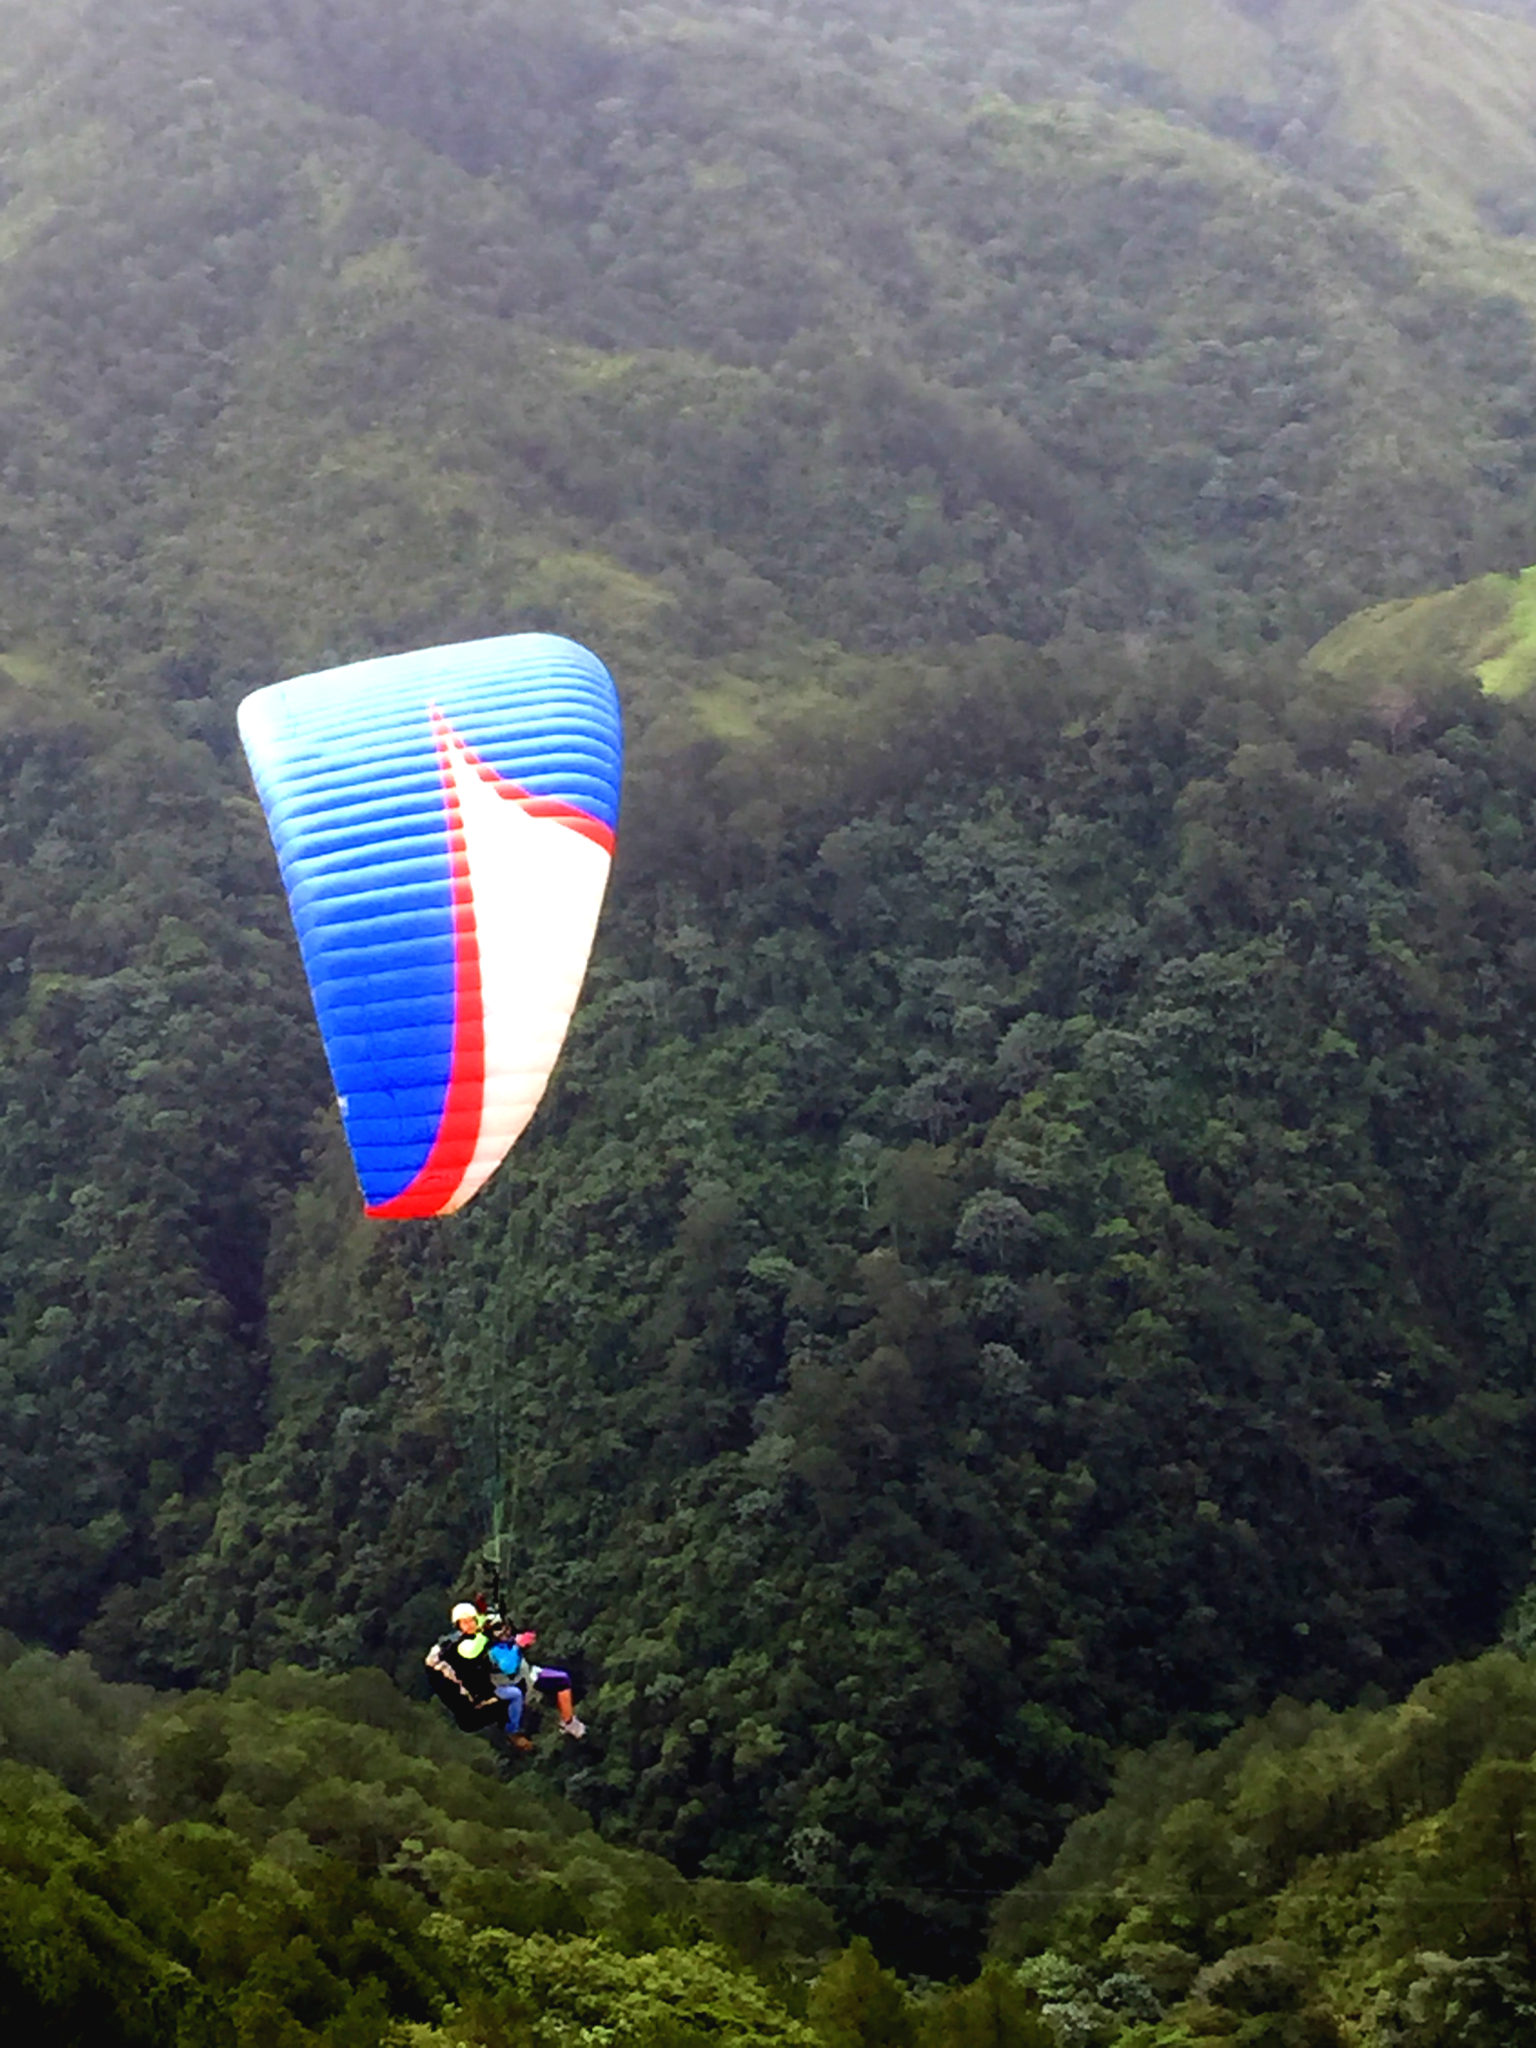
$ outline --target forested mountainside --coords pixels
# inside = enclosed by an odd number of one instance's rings
[[[533,1780],[501,1786],[430,1711],[402,1700],[380,1672],[245,1674],[223,1693],[157,1698],[143,1687],[104,1685],[89,1664],[1,1642],[0,1660],[0,2001],[17,2033],[71,2042],[211,2048],[277,2041],[285,2048],[485,2048],[515,2036],[545,2048],[583,2048],[595,2031],[624,2048],[690,2048],[720,2040],[777,2048],[1205,2048],[1233,2040],[1275,2048],[1507,2048],[1531,2023],[1530,1895],[1522,1845],[1529,1816],[1536,1685],[1529,1661],[1505,1651],[1435,1674],[1399,1708],[1343,1712],[1284,1702],[1204,1754],[1173,1742],[1125,1760],[1106,1809],[1074,1827],[1052,1865],[1002,1904],[985,1968],[968,1987],[903,1982],[858,1940],[843,1946],[830,1913],[801,1887],[683,1879],[657,1859],[604,1843],[573,1808]]]
[[[1338,1715],[1286,1701],[1203,1756],[1175,1744],[1128,1760],[1106,1809],[1075,1826],[1053,1864],[1000,1908],[994,1954],[1045,2000],[1044,2017],[1057,2039],[1117,2048],[1192,2048],[1232,2040],[1275,2048],[1502,2048],[1529,2038],[1536,2011],[1528,1841],[1536,1703],[1530,1662],[1503,1651],[1434,1675],[1398,1707]]]
[[[843,48],[820,16],[664,12],[651,30],[605,6],[420,11],[419,5],[223,10],[208,1],[174,15],[104,7],[48,16],[39,51],[15,60],[5,122],[7,278],[0,341],[9,634],[22,643],[72,620],[101,668],[174,646],[189,696],[199,681],[508,616],[509,608],[653,629],[635,668],[654,678],[662,646],[707,655],[808,634],[880,649],[1000,632],[1036,642],[1071,626],[1314,636],[1359,605],[1522,561],[1533,408],[1526,311],[1487,279],[1481,242],[1424,255],[1414,221],[1347,204],[1273,160],[1114,96],[1062,104],[930,86],[903,42]]]
[[[836,2047],[836,2023],[873,1969],[863,1950],[841,1950],[826,1909],[785,1887],[684,1882],[655,1859],[604,1845],[570,1806],[530,1785],[500,1786],[437,1715],[401,1699],[380,1673],[251,1675],[222,1695],[156,1701],[144,1688],[104,1686],[83,1658],[58,1659],[0,1644],[0,2007],[19,2038],[210,2048],[257,2042],[348,2048],[404,2039],[421,2048],[527,2038],[545,2048],[575,2048],[597,2023],[632,2047],[720,2038],[790,2048]],[[963,1992],[932,1998],[913,2016],[936,2048],[957,2036],[978,1996]],[[1019,2027],[1019,2048],[1048,2044],[1036,1996],[1010,1978],[1001,2000]]]
[[[1536,22],[1528,5],[1484,10],[1436,0],[1355,0],[1355,4],[1297,0],[1251,6],[1232,0],[1130,0],[1105,24],[1115,44],[1144,71],[1138,89],[1165,102],[1174,94],[1212,126],[1356,197],[1410,193],[1428,222],[1453,227],[1479,222],[1493,233],[1529,234],[1532,224],[1530,191],[1536,153],[1528,111],[1536,84]]]
[[[494,1522],[526,1614],[585,1667],[593,1735],[546,1769],[605,1831],[713,1880],[795,1879],[906,1965],[945,1976],[978,1951],[991,1901],[1048,1857],[1130,1743],[1217,1740],[1283,1693],[1338,1708],[1486,1645],[1529,1569],[1536,742],[1528,700],[1488,694],[1462,656],[1303,657],[1346,618],[1477,577],[1503,593],[1536,556],[1532,237],[1476,183],[1423,200],[1405,73],[1350,57],[1433,33],[1442,147],[1486,115],[1490,69],[1517,80],[1529,24],[1429,0],[1210,10],[1202,50],[1253,31],[1268,68],[1245,86],[1186,78],[1158,6],[613,6],[602,0],[0,2],[0,1373],[0,1620],[57,1650],[83,1643],[114,1678],[211,1685],[287,1657],[329,1671],[378,1662],[406,1681]],[[520,627],[568,631],[604,654],[624,694],[633,754],[611,909],[557,1088],[494,1190],[450,1224],[381,1228],[360,1219],[275,873],[232,727],[247,688],[352,655]]]
[[[1322,704],[1285,671],[1150,670],[1094,704],[1081,680],[995,652],[815,704],[762,709],[763,739],[691,750],[691,786],[714,799],[677,810],[672,775],[632,780],[632,825],[659,873],[632,867],[544,1128],[460,1222],[375,1236],[355,1221],[343,1163],[303,1194],[273,1265],[280,1415],[263,1451],[225,1481],[208,1540],[164,1584],[115,1593],[87,1640],[164,1677],[203,1673],[226,1616],[258,1662],[311,1649],[324,1602],[337,1599],[367,1653],[409,1659],[448,1568],[505,1489],[524,1583],[540,1610],[578,1622],[601,1685],[602,1750],[581,1765],[580,1795],[689,1867],[744,1874],[769,1852],[877,1925],[913,1910],[958,1928],[1099,1784],[1110,1748],[1173,1723],[1214,1732],[1287,1688],[1341,1702],[1487,1637],[1526,1567],[1531,1329],[1529,825],[1536,788],[1529,712],[1452,684],[1409,734],[1394,711]],[[448,1483],[443,1446],[455,1433],[468,1451]]]

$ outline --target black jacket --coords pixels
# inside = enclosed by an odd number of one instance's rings
[[[429,1685],[463,1729],[479,1729],[505,1722],[506,1705],[495,1697],[496,1674],[483,1647],[472,1658],[460,1654],[466,1642],[475,1641],[456,1630],[435,1643],[425,1659]]]

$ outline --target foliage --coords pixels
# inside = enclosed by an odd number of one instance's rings
[[[598,1843],[573,1811],[530,1788],[498,1785],[436,1717],[405,1701],[376,1673],[324,1681],[293,1671],[242,1680],[225,1696],[166,1701],[101,1683],[84,1663],[31,1652],[0,1671],[0,1712],[11,1756],[0,1765],[0,2009],[19,2028],[63,2041],[232,2048],[259,2042],[351,2048],[398,2039],[405,2024],[422,2040],[476,2041],[514,2012],[553,2044],[596,2024],[631,2042],[750,2039],[807,2047],[815,2037],[786,2009],[833,1940],[829,1921],[808,1903],[758,1885],[740,1902],[728,1886],[690,1887],[660,1864]],[[98,1718],[94,1768],[115,1796],[84,1804],[29,1759],[56,1752],[56,1734],[33,1717],[38,1692],[51,1683],[61,1706],[87,1706]],[[747,1954],[722,1945],[745,1919],[756,1926]]]
[[[771,1887],[802,1881],[892,1959],[946,1978],[978,1947],[990,1899],[1050,1856],[1128,1742],[1219,1739],[1282,1691],[1335,1707],[1484,1643],[1526,1569],[1533,1290],[1532,707],[1487,701],[1436,640],[1364,648],[1341,686],[1293,654],[1361,606],[1523,570],[1535,554],[1536,392],[1523,238],[1382,196],[1348,136],[1381,102],[1364,59],[1421,26],[1441,77],[1425,158],[1499,135],[1467,111],[1518,40],[1434,0],[1343,10],[1319,54],[1265,6],[1207,6],[1245,73],[1184,94],[1157,4],[527,0],[190,0],[0,0],[0,1074],[8,1197],[0,1216],[0,1516],[7,1624],[145,1679],[206,1686],[292,1659],[329,1681],[369,1661],[407,1679],[492,1522],[509,1533],[518,1602],[586,1682],[594,1734],[547,1765],[604,1833],[677,1859],[698,1924],[772,1972],[809,1937]],[[380,648],[522,625],[575,631],[613,660],[636,739],[616,893],[568,1060],[534,1135],[483,1202],[440,1230],[374,1231],[357,1218],[275,878],[231,737],[232,706],[254,681]],[[677,1948],[595,1848],[590,1896],[560,1865],[503,1896],[464,1801],[359,1693],[290,1693],[287,1677],[194,1699],[132,1737],[148,1825],[209,1827],[283,1870],[288,1839],[469,1928]],[[1280,2032],[1314,2024],[1263,1920],[1150,1945],[1219,2018],[1271,1979],[1296,1991]],[[1517,1962],[1423,1967],[1402,2023],[1433,2029],[1462,1997],[1512,2001]],[[1468,1787],[1447,1855],[1526,1810],[1508,1756]],[[1159,1991],[1152,1966],[1057,1998],[1086,2040]],[[308,2031],[371,2026],[318,1934]],[[112,1810],[71,1707],[35,1760]],[[1026,2041],[1037,2017],[993,1985],[939,2028]],[[921,2034],[870,1952],[832,1980]],[[228,1997],[278,1919],[230,1920]],[[125,1965],[175,2006],[180,1982],[123,1934]],[[1192,1810],[1190,1865],[1223,1852]],[[399,1988],[419,2027],[457,2024]]]
[[[1066,2009],[1063,1992],[1100,2011],[1105,2048],[1232,2038],[1288,2045],[1358,2041],[1365,2048],[1514,2041],[1536,2006],[1532,1879],[1526,1856],[1536,1728],[1536,1669],[1505,1650],[1434,1674],[1397,1707],[1336,1713],[1284,1703],[1201,1756],[1170,1746],[1129,1760],[1105,1809],[1074,1827],[1056,1861],[1000,1908],[994,1941],[1002,1958],[1035,1951],[1020,1973],[1044,1991],[1048,2021]],[[1126,1984],[1140,1981],[1164,2027],[1143,2031],[1146,2015],[1127,2010]]]
[[[1536,771],[1529,711],[1447,681],[1407,736],[1377,708],[1320,700],[1283,667],[1099,669],[1071,707],[1051,666],[993,650],[962,671],[965,709],[895,685],[835,699],[837,744],[802,742],[832,716],[821,699],[764,709],[762,735],[648,741],[634,775],[633,859],[549,1117],[482,1203],[446,1230],[375,1233],[347,1288],[319,1293],[337,1238],[287,1239],[274,1299],[298,1289],[293,1416],[224,1488],[213,1545],[140,1629],[139,1652],[185,1671],[186,1622],[262,1589],[248,1631],[255,1661],[298,1651],[336,1587],[358,1650],[406,1667],[429,1617],[391,1611],[392,1543],[423,1544],[394,1497],[436,1519],[444,1552],[482,1504],[504,1507],[522,1607],[584,1662],[600,1741],[559,1766],[603,1823],[699,1872],[798,1877],[890,1947],[937,1963],[1102,1783],[1108,1749],[1167,1729],[1219,1735],[1282,1689],[1339,1704],[1486,1639],[1524,1572],[1530,1355],[1528,831]],[[468,1454],[458,1487],[439,1503],[429,1482],[454,1417]],[[363,1371],[374,1385],[369,1438],[343,1419]],[[701,803],[678,815],[671,765],[684,747]]]
[[[0,1113],[10,1194],[0,1220],[0,1370],[9,1425],[0,1459],[0,1524],[8,1560],[6,1618],[54,1642],[69,1640],[107,1592],[195,1545],[202,1533],[195,1504],[221,1457],[252,1448],[261,1433],[263,1270],[273,1196],[295,1174],[320,1063],[306,1039],[305,1005],[253,804],[229,791],[204,743],[81,708],[46,685],[24,693],[2,738],[7,796],[0,818],[0,950],[7,956],[0,1007]]]
[[[514,2027],[546,2048],[575,2048],[591,2039],[594,2028],[623,2048],[639,2048],[725,2039],[768,2048],[810,2048],[816,2037],[717,1952],[705,1948],[662,1950],[631,1959],[589,1939],[558,1942],[544,1935],[521,1938],[491,1928],[473,1936],[453,1953],[459,1985],[468,1978],[482,1993],[470,2003],[473,2029],[495,2040]]]
[[[1148,67],[1165,95],[1193,99],[1208,121],[1278,161],[1357,196],[1407,185],[1429,218],[1465,226],[1478,208],[1497,233],[1527,232],[1518,199],[1536,165],[1525,107],[1536,75],[1536,29],[1522,0],[1503,7],[1478,4],[1471,19],[1461,0],[1416,0],[1394,7],[1347,5],[1320,10],[1303,0],[1199,0],[1192,7],[1165,0],[1136,0],[1117,12],[1113,33],[1127,53]],[[1493,22],[1495,12],[1528,19]]]
[[[1311,636],[1363,602],[1527,560],[1533,439],[1527,316],[1476,240],[1444,238],[1428,271],[1415,237],[1212,134],[1128,102],[1125,59],[1095,21],[1084,39],[1051,7],[878,8],[761,10],[507,0],[449,13],[416,0],[262,8],[205,0],[175,16],[91,0],[41,26],[23,0],[6,0],[1,41],[20,46],[0,123],[9,177],[0,345],[9,636],[86,644],[98,674],[161,650],[191,699],[278,666],[520,618],[584,623],[647,674],[691,656],[811,634],[889,648],[1003,632],[1037,641],[1072,625]]]

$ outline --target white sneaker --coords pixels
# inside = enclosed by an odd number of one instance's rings
[[[584,1737],[586,1733],[585,1725],[580,1719],[574,1716],[559,1723],[560,1732],[566,1736],[579,1739]]]

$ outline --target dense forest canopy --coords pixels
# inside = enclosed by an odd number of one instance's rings
[[[795,1882],[904,1966],[946,1977],[979,1954],[992,1901],[1049,1859],[1131,1744],[1220,1743],[1286,1693],[1320,1714],[1394,1694],[1492,1639],[1530,1564],[1536,748],[1530,699],[1487,694],[1460,641],[1349,629],[1347,662],[1304,657],[1358,612],[1463,584],[1502,591],[1536,558],[1536,236],[1508,94],[1536,75],[1531,11],[1428,0],[741,5],[361,0],[0,0],[0,1373],[0,1621],[123,1682],[220,1687],[251,1668],[382,1666],[404,1684],[494,1526],[523,1611],[580,1665],[593,1736],[540,1765],[604,1832],[712,1884]],[[232,710],[253,685],[355,655],[521,627],[573,633],[613,666],[634,742],[615,887],[577,1026],[547,1108],[490,1194],[449,1225],[377,1229],[361,1219]],[[1110,1924],[1050,1934],[1073,1970]]]
[[[1533,1693],[1530,1663],[1503,1651],[1434,1675],[1397,1708],[1337,1715],[1285,1701],[1203,1756],[1173,1743],[1128,1760],[1106,1809],[1074,1827],[1058,1859],[999,1910],[995,1953],[1016,1962],[1019,1982],[1045,1998],[1045,2017],[1058,2039],[1092,2040],[1108,2048],[1189,2048],[1232,2039],[1279,2048],[1343,2048],[1358,2041],[1404,2048],[1497,2048],[1527,2039],[1535,2015],[1530,1878],[1524,1851],[1532,1797]]]

